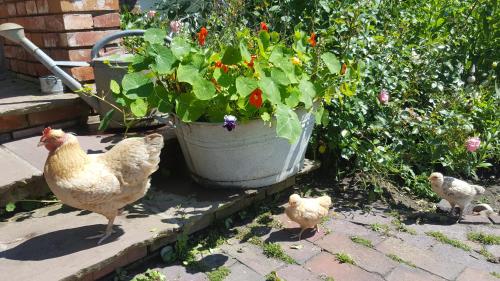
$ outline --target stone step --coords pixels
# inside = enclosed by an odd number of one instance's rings
[[[80,99],[78,95],[69,93],[46,95],[41,94],[39,85],[33,82],[13,77],[9,76],[0,80],[0,143],[35,135],[37,135],[45,125],[51,125],[57,127],[65,128],[77,125],[83,122],[85,118],[89,113],[89,107]]]
[[[119,268],[157,252],[160,248],[175,241],[180,233],[193,233],[212,224],[215,220],[222,219],[254,203],[292,186],[295,182],[295,177],[291,177],[283,182],[264,188],[249,190],[208,189],[195,184],[187,176],[173,177],[165,177],[160,173],[156,173],[152,182],[152,188],[145,197],[132,206],[126,208],[125,212],[115,220],[116,233],[101,245],[97,245],[95,240],[86,240],[85,237],[93,235],[105,228],[106,218],[96,214],[68,208],[58,204],[40,209],[30,213],[21,213],[7,221],[0,223],[0,280],[33,280],[34,276],[40,281],[51,280],[95,280],[108,274]],[[302,174],[314,169],[318,166],[309,162]]]

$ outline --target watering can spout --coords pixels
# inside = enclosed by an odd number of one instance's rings
[[[66,85],[72,90],[76,92],[82,99],[94,109],[98,109],[99,105],[98,101],[94,97],[90,97],[78,91],[83,88],[81,84],[67,73],[57,66],[55,61],[53,60],[38,47],[25,36],[24,29],[22,26],[14,23],[5,23],[0,25],[0,35],[22,46],[27,50],[45,66]]]

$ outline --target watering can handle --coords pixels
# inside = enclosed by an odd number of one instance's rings
[[[99,55],[99,51],[106,45],[112,41],[123,37],[134,36],[143,36],[145,32],[145,30],[126,30],[108,35],[102,38],[98,41],[96,43],[92,49],[91,52],[91,59],[96,59]],[[164,39],[168,42],[172,41],[171,37],[168,36]]]

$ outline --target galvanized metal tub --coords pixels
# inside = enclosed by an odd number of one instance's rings
[[[241,188],[259,188],[280,182],[297,173],[303,166],[305,153],[314,125],[314,115],[303,110],[298,110],[297,113],[301,122],[303,130],[299,140],[295,143],[291,144],[285,139],[277,137],[275,123],[270,127],[261,120],[252,120],[246,123],[240,124],[232,131],[228,131],[219,123],[212,123],[198,122],[184,123],[175,117],[176,133],[188,167],[194,180],[202,185],[210,187]]]

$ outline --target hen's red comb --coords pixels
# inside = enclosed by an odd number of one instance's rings
[[[52,129],[50,128],[52,127],[46,127],[43,131],[43,136],[47,136]]]

